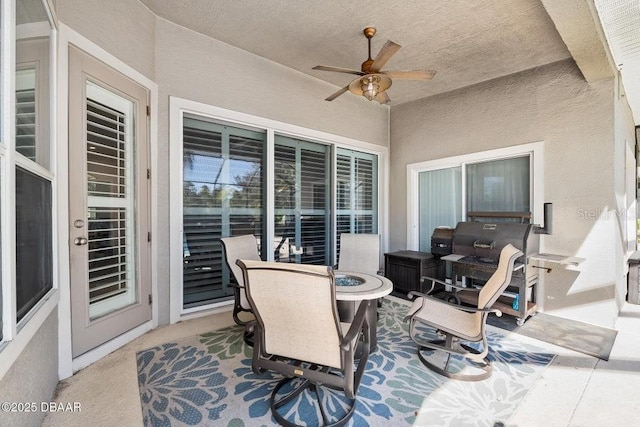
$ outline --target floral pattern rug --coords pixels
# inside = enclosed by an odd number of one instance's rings
[[[377,350],[371,354],[358,391],[356,412],[347,426],[447,426],[458,425],[491,426],[505,424],[536,381],[555,356],[533,341],[489,327],[490,358],[495,369],[489,379],[478,382],[465,382],[447,379],[432,372],[422,365],[417,356],[417,346],[408,336],[408,323],[402,321],[409,307],[405,301],[390,297],[385,299],[379,311]],[[209,426],[246,427],[277,425],[268,407],[271,392],[281,377],[270,373],[255,375],[251,369],[252,349],[243,343],[243,327],[235,326],[151,348],[137,354],[138,378],[144,422],[146,426]],[[287,418],[301,425],[317,425],[316,416],[308,402],[316,397],[303,395],[291,405]],[[341,395],[328,393],[326,397],[334,407],[341,405]],[[436,331],[426,331],[434,336]]]

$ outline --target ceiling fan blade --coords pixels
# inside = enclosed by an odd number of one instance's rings
[[[408,80],[421,80],[426,81],[432,79],[436,73],[436,71],[430,70],[418,70],[414,71],[387,71],[382,73],[388,76],[393,79]]]
[[[327,101],[331,101],[335,99],[349,90],[349,86],[345,86],[336,92],[325,99]]]
[[[356,75],[364,75],[364,73],[360,71],[343,68],[337,67],[319,65],[312,68],[314,70],[337,72]]]
[[[376,73],[380,71],[380,70],[390,59],[401,47],[401,46],[392,41],[388,40],[382,48],[374,60],[368,72]]]
[[[387,104],[391,102],[391,100],[385,91],[381,93],[379,93],[375,98],[375,100],[381,104]]]

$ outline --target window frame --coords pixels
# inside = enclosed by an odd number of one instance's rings
[[[388,221],[387,215],[388,197],[387,193],[389,148],[354,139],[300,126],[235,111],[177,97],[171,96],[169,111],[170,145],[170,176],[183,176],[182,163],[182,143],[183,119],[185,115],[197,116],[216,122],[223,122],[233,126],[265,130],[267,134],[266,157],[266,189],[273,189],[275,183],[273,170],[275,142],[275,134],[291,138],[330,146],[330,163],[335,165],[337,147],[378,156],[377,182],[378,186],[377,208],[378,216],[378,233],[382,235],[382,249],[386,248],[387,242],[386,232]],[[171,180],[169,189],[170,211],[170,263],[171,267],[170,308],[170,324],[176,322],[206,315],[218,311],[225,310],[233,301],[222,301],[207,305],[184,309],[182,297],[181,263],[183,258],[182,229],[182,180]],[[275,236],[274,211],[274,196],[272,191],[267,191],[265,208],[266,236]],[[331,204],[330,212],[330,240],[336,243],[336,211]],[[330,195],[332,202],[336,200],[336,170],[332,167],[330,171]],[[266,238],[266,259],[273,261],[273,240]],[[332,247],[332,259],[336,259],[336,248],[334,243]]]
[[[60,299],[58,287],[58,261],[56,256],[58,245],[58,232],[56,163],[51,160],[48,169],[20,154],[16,150],[16,98],[15,94],[16,68],[16,0],[7,0],[0,3],[2,48],[0,52],[0,61],[2,80],[1,96],[2,108],[2,121],[0,141],[0,203],[3,207],[0,223],[1,276],[0,280],[2,328],[2,339],[0,343],[0,378],[1,380],[47,319],[56,308]],[[16,170],[17,166],[50,182],[51,187],[52,207],[51,222],[52,244],[52,286],[22,318],[17,322],[16,291]],[[48,16],[51,28],[49,36],[49,67],[48,82],[49,86],[48,149],[49,159],[53,159],[57,144],[57,118],[55,84],[57,80],[57,46],[59,31],[59,24],[49,0],[42,0],[42,4]]]
[[[512,146],[491,150],[409,164],[407,166],[407,249],[419,251],[419,174],[423,172],[454,167],[462,167],[462,175],[461,179],[462,189],[462,221],[467,221],[466,165],[474,163],[518,157],[528,155],[530,156],[530,202],[532,209],[532,223],[541,223],[543,216],[544,188],[544,141]]]

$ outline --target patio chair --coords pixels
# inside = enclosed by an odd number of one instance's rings
[[[360,234],[342,233],[340,236],[340,252],[338,266],[338,270],[366,273],[372,275],[376,275],[380,273],[379,264],[380,266],[380,236],[377,234]]]
[[[374,275],[382,274],[379,268],[380,256],[380,236],[377,234],[365,234],[343,233],[340,236],[340,251],[338,265],[337,267],[339,271],[359,272]],[[358,304],[351,301],[339,301],[338,306],[341,318],[342,320],[352,318],[358,308]],[[379,308],[382,304],[382,299],[378,299],[376,303]]]
[[[431,296],[413,291],[408,294],[410,298],[416,297],[404,321],[410,320],[409,332],[411,339],[418,344],[418,355],[423,364],[435,372],[450,378],[471,381],[478,381],[488,378],[492,372],[492,367],[487,355],[489,349],[486,336],[486,320],[489,313],[495,313],[498,317],[503,314],[492,306],[510,283],[516,259],[524,254],[510,244],[502,248],[497,269],[481,289],[473,289],[477,294],[477,307],[460,306]],[[444,339],[427,340],[420,336],[425,327],[435,328],[440,335],[444,335]],[[462,356],[463,370],[451,361],[451,355]],[[438,354],[442,355],[443,351],[447,356],[442,367],[433,361]],[[432,291],[435,283],[457,287],[431,278],[424,278],[432,281]],[[481,350],[460,342],[481,343]],[[464,370],[470,368],[476,372],[464,374]],[[469,288],[461,288],[468,292]],[[424,355],[426,351],[431,355]]]
[[[239,260],[238,264],[243,270],[247,293],[257,320],[252,365],[253,371],[258,374],[269,370],[285,376],[275,386],[271,395],[270,403],[273,416],[283,426],[295,426],[293,422],[287,419],[288,415],[296,416],[296,411],[292,411],[292,406],[301,401],[303,406],[310,404],[315,405],[315,419],[305,420],[306,424],[338,426],[344,425],[354,413],[357,392],[369,355],[368,335],[362,331],[369,327],[366,318],[366,310],[371,302],[363,301],[352,323],[341,323],[337,314],[334,276],[331,268],[320,266]],[[339,400],[340,404],[328,397],[331,392]]]
[[[252,336],[253,317],[243,321],[239,316],[240,313],[249,313],[253,314],[250,304],[246,296],[244,278],[241,268],[236,264],[236,260],[240,259],[253,260],[261,260],[260,256],[258,252],[256,239],[254,235],[246,235],[221,238],[226,263],[235,278],[236,284],[231,284],[234,288],[234,306],[232,315],[236,324],[245,326],[245,342],[249,345],[253,345]]]

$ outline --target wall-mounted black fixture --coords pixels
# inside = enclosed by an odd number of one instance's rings
[[[551,235],[552,233],[553,212],[552,203],[544,203],[544,215],[543,213],[544,224],[542,227],[538,226],[533,230],[537,234],[542,234]]]

